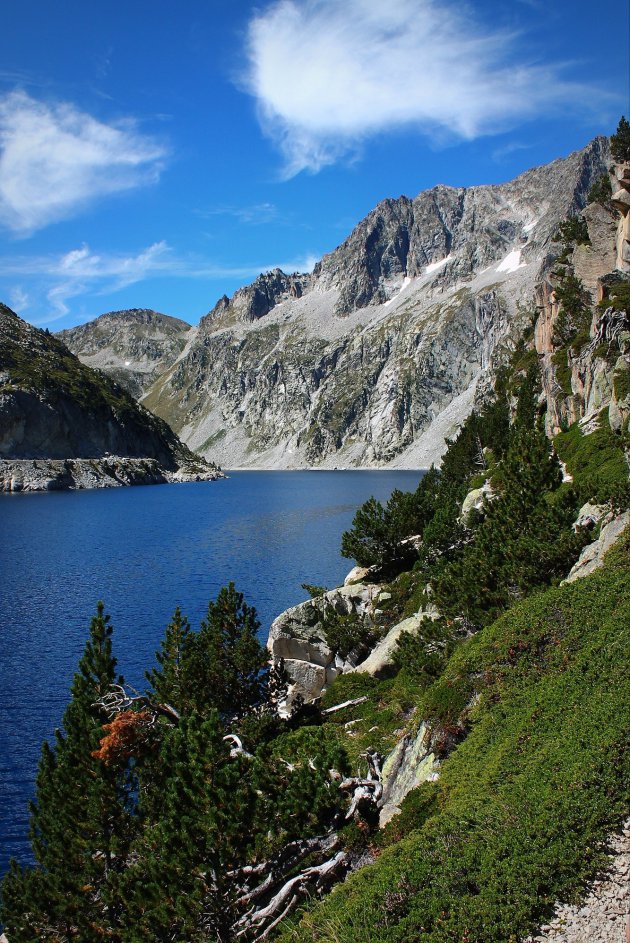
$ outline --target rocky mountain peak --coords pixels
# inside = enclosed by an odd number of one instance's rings
[[[84,325],[59,332],[58,336],[86,365],[107,371],[136,398],[141,398],[156,378],[183,350],[193,329],[184,321],[149,309],[135,308],[109,312]]]
[[[255,321],[265,316],[280,302],[292,298],[300,298],[310,285],[311,276],[307,274],[285,274],[279,267],[260,275],[251,285],[237,290],[231,299],[224,295],[215,306],[201,321],[201,328],[212,326],[215,321],[230,315],[237,320],[247,323]]]

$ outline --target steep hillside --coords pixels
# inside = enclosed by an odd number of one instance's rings
[[[139,405],[130,394],[108,377],[82,364],[59,339],[26,323],[3,304],[0,308],[0,458],[3,462],[3,478],[5,491],[39,487],[38,479],[48,477],[60,487],[68,486],[69,469],[33,463],[25,481],[19,463],[25,460],[102,460],[110,468],[113,455],[122,463],[129,460],[150,460],[145,470],[139,469],[139,478],[145,480],[165,480],[164,475],[188,468],[196,474],[214,476],[216,470],[191,452],[164,422]],[[92,477],[111,483],[113,479],[123,481],[126,475],[100,469],[92,462]]]
[[[104,370],[131,393],[136,399],[140,399],[159,375],[167,369],[184,349],[191,326],[184,321],[146,309],[131,309],[121,311],[109,312],[82,326],[59,332],[58,336],[70,350],[89,366]]]
[[[582,151],[526,173],[510,183],[466,189],[438,186],[412,199],[385,200],[360,223],[343,245],[322,260],[310,276],[270,272],[229,299],[223,298],[203,320],[178,359],[145,395],[144,403],[170,423],[190,446],[231,466],[282,467],[367,465],[426,466],[440,455],[445,435],[452,434],[470,410],[477,385],[497,359],[497,350],[517,336],[531,317],[532,290],[558,249],[551,241],[560,221],[584,206],[589,186],[603,172],[608,153],[606,139],[597,139]]]

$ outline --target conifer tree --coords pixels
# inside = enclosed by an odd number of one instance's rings
[[[242,765],[248,761],[229,757],[229,747],[223,739],[224,729],[215,710],[204,719],[197,714],[186,717],[164,739],[159,760],[166,773],[159,798],[159,812],[154,822],[148,826],[135,849],[137,860],[128,870],[123,880],[125,907],[123,939],[141,943],[157,941],[185,940],[189,943],[208,940],[227,941],[233,913],[231,908],[228,871],[243,859],[245,849],[251,841],[251,811],[254,799]]]
[[[630,161],[630,124],[623,115],[619,122],[616,133],[612,135],[610,140],[611,146],[611,153],[615,161],[621,162]]]
[[[243,596],[231,583],[220,590],[216,600],[209,603],[208,610],[186,658],[186,680],[195,710],[204,716],[212,709],[216,709],[224,720],[237,721],[263,707],[267,700],[270,681],[269,654],[256,637],[260,626],[255,609],[246,604]]]
[[[159,666],[147,672],[146,676],[155,694],[157,700],[169,705],[179,712],[189,705],[191,696],[188,687],[187,659],[192,649],[193,637],[189,622],[177,607],[167,629],[160,649],[155,656]]]
[[[124,867],[133,832],[130,811],[132,789],[127,772],[109,769],[91,755],[98,746],[106,716],[95,702],[105,694],[117,680],[111,640],[112,628],[100,602],[90,627],[90,635],[71,688],[71,700],[63,716],[63,731],[56,731],[54,746],[44,743],[38,774],[36,799],[31,808],[31,835],[37,866],[33,871],[12,867],[4,885],[2,915],[12,943],[39,940],[90,940],[112,932],[119,918],[121,905],[108,890],[109,879]]]

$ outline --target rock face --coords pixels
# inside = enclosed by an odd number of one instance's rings
[[[103,370],[115,379],[137,399],[141,398],[155,381],[178,357],[195,331],[188,323],[147,309],[131,309],[107,313],[82,326],[59,332],[58,336],[86,365]]]
[[[379,827],[384,827],[400,810],[401,803],[407,794],[422,783],[437,778],[438,762],[430,747],[431,735],[430,728],[423,722],[415,733],[405,735],[385,761],[383,768],[383,802],[379,818]]]
[[[630,165],[612,165],[610,172],[611,180],[622,187],[616,197],[605,206],[594,203],[585,208],[583,215],[589,242],[569,247],[536,288],[535,299],[539,313],[535,326],[535,348],[540,357],[543,391],[546,401],[546,423],[548,435],[552,436],[579,419],[586,434],[596,428],[602,410],[608,407],[608,420],[613,431],[622,433],[630,416],[630,385],[627,378],[630,365],[630,309],[618,300],[626,298],[630,292],[630,262],[625,261],[623,247],[630,214]],[[563,294],[572,279],[580,291],[580,304],[563,302]],[[628,205],[619,197],[619,193],[628,197]],[[573,330],[567,330],[567,324],[572,322]]]
[[[602,138],[567,158],[530,171],[506,184],[468,188],[436,187],[415,197],[384,200],[362,221],[340,247],[322,259],[311,275],[287,275],[276,269],[217,304],[188,338],[185,348],[148,389],[142,402],[169,423],[190,447],[231,467],[327,467],[360,466],[424,467],[440,456],[445,436],[452,435],[472,408],[476,389],[529,322],[533,287],[550,263],[553,236],[561,219],[583,208],[590,185],[603,172],[608,158],[607,141]]]
[[[218,477],[218,470],[190,452],[165,423],[142,407],[124,390],[108,377],[84,365],[55,337],[26,323],[5,306],[0,304],[0,476],[6,490],[43,490],[53,487],[92,487],[88,482],[115,483],[143,483],[188,475]],[[47,464],[38,460],[54,460],[59,464]],[[85,464],[76,464],[75,459],[88,460]]]
[[[274,664],[283,659],[290,681],[286,704],[287,711],[299,696],[306,702],[317,699],[340,672],[354,664],[351,652],[346,661],[336,657],[326,642],[324,624],[327,614],[334,612],[340,615],[356,614],[364,623],[372,624],[373,603],[380,593],[380,586],[358,583],[334,589],[317,598],[309,600],[285,611],[272,623],[267,644]]]
[[[605,553],[621,538],[623,533],[630,523],[630,510],[617,515],[609,512],[602,520],[602,527],[598,539],[584,547],[577,561],[564,582],[569,583],[588,575],[603,565]]]

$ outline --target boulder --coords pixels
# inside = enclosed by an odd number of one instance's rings
[[[425,619],[436,619],[439,614],[435,607],[430,607],[426,610],[422,610],[392,627],[387,634],[375,647],[368,657],[355,667],[349,670],[359,673],[365,673],[377,677],[393,663],[399,637],[404,632],[416,634]]]
[[[473,511],[479,512],[482,511],[486,502],[490,500],[493,493],[490,482],[486,481],[481,487],[470,491],[463,500],[460,516],[460,520],[465,524]]]
[[[356,583],[362,582],[369,573],[369,568],[357,566],[355,566],[347,575],[344,580],[344,586]]]
[[[603,565],[605,554],[621,536],[630,522],[630,510],[616,516],[610,515],[603,519],[604,525],[597,540],[586,546],[582,551],[578,560],[563,583],[570,583],[591,573]]]
[[[283,612],[272,624],[267,643],[274,665],[283,659],[290,683],[284,710],[287,713],[298,695],[305,701],[316,700],[339,673],[353,667],[351,659],[344,661],[335,656],[326,642],[324,627],[325,616],[332,610],[340,615],[356,614],[361,620],[371,624],[374,610],[374,604],[381,591],[381,587],[375,584],[352,583],[329,591],[317,598],[308,600]]]

